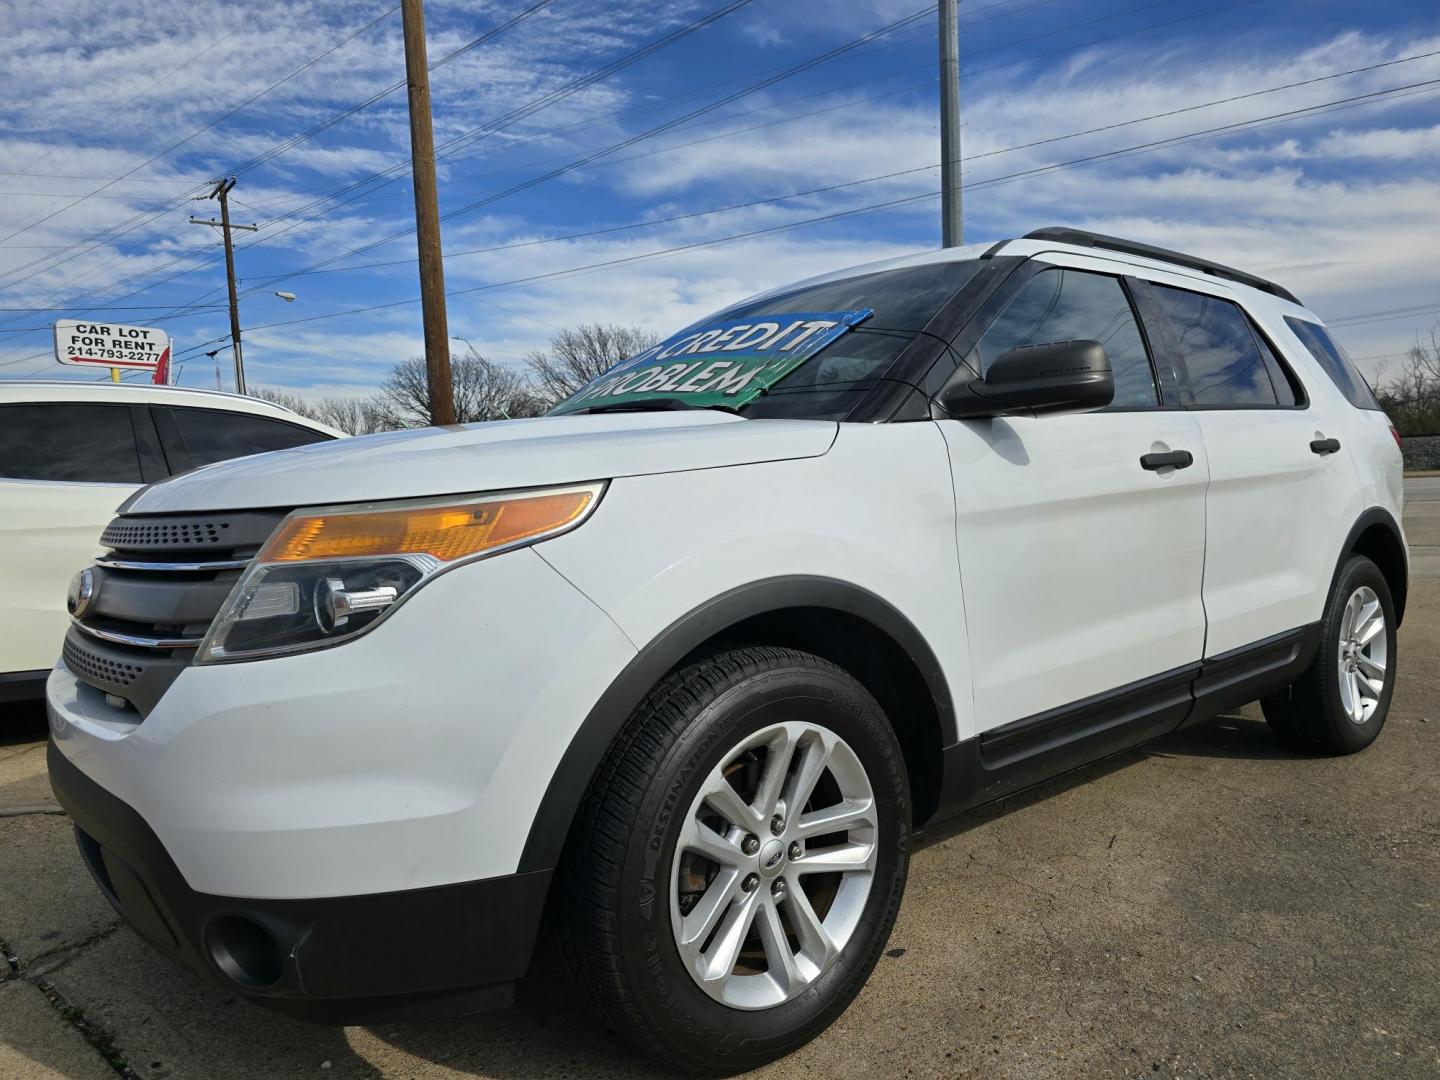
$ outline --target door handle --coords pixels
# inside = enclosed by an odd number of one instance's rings
[[[1188,451],[1179,450],[1175,451],[1148,453],[1141,456],[1139,460],[1143,469],[1151,471],[1169,467],[1177,469],[1187,468],[1193,464],[1193,455]]]
[[[1319,455],[1325,455],[1335,453],[1339,451],[1341,447],[1339,440],[1335,438],[1320,439],[1312,440],[1309,445],[1312,452]]]

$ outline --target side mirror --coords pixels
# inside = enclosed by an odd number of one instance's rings
[[[965,419],[1000,416],[1092,411],[1110,405],[1114,395],[1113,373],[1104,346],[1093,340],[1078,340],[1021,347],[1002,354],[991,365],[983,379],[975,378],[968,367],[960,366],[935,397],[938,405],[950,418]]]

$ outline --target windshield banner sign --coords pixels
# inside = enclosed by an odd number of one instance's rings
[[[552,414],[662,399],[677,399],[692,407],[722,406],[736,408],[751,401],[873,312],[870,308],[846,311],[769,314],[712,322],[687,329],[621,363],[554,408]]]

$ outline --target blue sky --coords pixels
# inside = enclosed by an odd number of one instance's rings
[[[935,18],[918,0],[755,0],[617,72],[561,97],[555,92],[723,7],[721,0],[645,0],[624,4],[556,0],[433,71],[436,128],[451,330],[497,361],[516,364],[558,328],[592,320],[640,323],[662,333],[747,294],[818,272],[938,245],[938,137]],[[404,78],[399,16],[386,2],[187,3],[3,1],[0,5],[0,163],[0,345],[0,377],[96,377],[54,364],[47,324],[56,317],[99,317],[167,328],[185,359],[183,384],[213,386],[215,365],[202,355],[228,333],[218,236],[186,218],[211,216],[207,178],[238,171],[232,218],[261,228],[236,237],[249,381],[311,393],[367,393],[393,362],[423,352],[412,236],[413,213],[404,91],[349,112]],[[1050,224],[1077,225],[1177,247],[1276,277],[1326,318],[1372,376],[1440,320],[1440,55],[1440,18],[1434,2],[1234,0],[961,0],[967,241],[987,241]],[[431,3],[427,5],[432,63],[522,13],[536,1]],[[757,91],[746,88],[914,14],[917,20]],[[634,143],[553,178],[523,185],[632,138]],[[659,135],[646,132],[735,97]],[[520,108],[529,115],[496,131],[494,122]]]

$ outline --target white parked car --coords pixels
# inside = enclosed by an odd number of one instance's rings
[[[0,606],[0,702],[42,697],[44,682],[69,625],[65,593],[78,565],[102,551],[101,534],[121,503],[141,485],[235,456],[328,440],[341,434],[278,406],[254,398],[170,387],[64,381],[0,381]]]
[[[576,974],[611,1027],[669,1068],[733,1073],[787,1053],[824,1030],[857,994],[885,944],[903,894],[913,829],[1258,698],[1283,742],[1338,754],[1363,749],[1386,721],[1407,586],[1399,449],[1385,415],[1318,319],[1277,284],[1184,255],[1066,229],[1019,240],[918,256],[829,275],[738,303],[616,368],[544,418],[390,434],[236,461],[146,488],[105,533],[110,554],[81,573],[63,660],[48,680],[51,778],[97,882],[134,929],[230,992],[291,1013],[348,1021],[504,1003],[528,966],[546,906]]]

